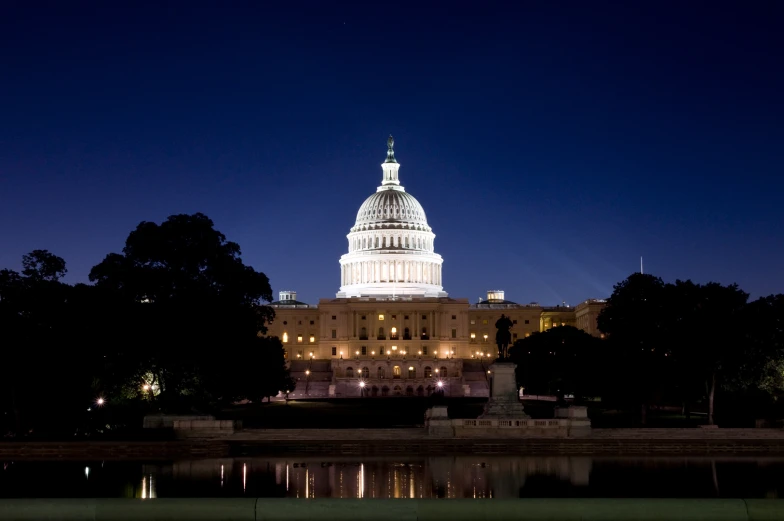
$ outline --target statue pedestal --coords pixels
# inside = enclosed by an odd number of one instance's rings
[[[492,382],[490,397],[484,408],[484,413],[478,418],[483,419],[514,419],[529,418],[519,400],[518,391],[515,374],[516,364],[509,362],[495,362],[488,368],[491,372]]]

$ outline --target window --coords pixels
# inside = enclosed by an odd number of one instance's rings
[[[411,379],[415,379],[416,377],[416,369],[412,366],[411,365],[408,369],[408,378]]]
[[[525,324],[529,324],[529,320],[527,318],[524,322]]]
[[[331,337],[332,339],[336,339],[337,337],[337,330],[333,329],[331,331]]]
[[[361,320],[366,320],[366,316],[364,315],[362,315],[361,318]]]
[[[365,356],[366,354],[367,356],[367,346],[361,346],[361,355]]]
[[[451,328],[451,338],[456,338],[457,336],[457,329],[453,328],[452,330]]]
[[[382,357],[385,353],[384,348],[382,345],[379,350],[379,353]]]
[[[401,374],[401,370],[400,366],[394,366],[393,369],[393,378],[400,378]]]
[[[361,375],[360,376],[367,378],[370,376],[369,368],[368,367],[364,367],[361,371]]]
[[[440,369],[440,370],[439,374],[441,378],[446,378],[448,373],[447,372],[447,368],[444,366],[443,365]]]
[[[352,367],[347,367],[346,370],[346,376],[347,378],[351,378],[354,376]]]
[[[452,320],[456,320],[456,315],[452,315]]]
[[[482,321],[483,325],[487,325],[488,324],[488,320],[486,319],[485,319]]]
[[[410,332],[409,328],[404,328],[404,340],[410,340]]]
[[[471,319],[470,322],[471,325],[475,325],[476,324],[476,320],[475,319]]]
[[[428,350],[427,346],[423,346],[422,349],[422,354],[426,356],[428,355]]]
[[[336,316],[334,315],[331,316],[332,320],[336,320]]]
[[[404,320],[409,320],[409,316],[408,315],[404,315]]]
[[[378,316],[378,320],[380,321],[384,321],[385,320],[385,316],[383,314],[379,314]]]
[[[384,371],[383,367],[378,367],[377,372],[377,377],[380,379],[384,379],[385,375],[385,371]]]
[[[422,316],[422,320],[427,320],[427,316],[423,314]]]
[[[379,327],[378,332],[378,339],[385,339],[385,332],[383,327]]]
[[[331,352],[332,356],[336,356],[337,354],[337,349],[334,345],[331,349]]]
[[[283,321],[283,325],[287,325],[287,321]]]
[[[298,325],[302,325],[302,321],[298,321]]]
[[[309,338],[310,343],[314,343],[315,341],[315,336],[311,334]]]
[[[424,369],[424,377],[427,378],[431,378],[432,376],[432,368],[428,366],[427,365]]]
[[[283,334],[282,341],[283,343],[287,343],[288,341],[288,336],[287,332],[284,332]]]
[[[359,336],[361,340],[367,340],[367,331],[365,327],[362,327],[360,330],[360,334]]]
[[[298,343],[302,343],[303,339],[302,335],[298,335],[297,337],[297,341]]]
[[[391,318],[394,320],[396,320],[396,315],[391,315]]]

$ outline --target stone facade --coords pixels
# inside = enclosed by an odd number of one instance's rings
[[[293,292],[285,292],[287,300],[282,299],[274,303],[276,318],[269,326],[268,335],[279,337],[283,342],[293,375],[299,382],[293,397],[336,397],[420,395],[442,390],[446,396],[489,396],[489,381],[486,373],[497,355],[495,322],[503,312],[513,320],[512,341],[561,325],[574,325],[598,336],[595,323],[604,301],[588,301],[575,307],[559,306],[547,308],[533,304],[523,305],[508,301],[487,300],[471,305],[467,299],[439,298],[348,298],[322,299],[315,307],[290,298]]]

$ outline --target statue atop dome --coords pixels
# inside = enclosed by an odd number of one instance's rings
[[[395,163],[397,162],[394,155],[394,139],[391,133],[387,141],[388,150],[387,154],[386,163]]]

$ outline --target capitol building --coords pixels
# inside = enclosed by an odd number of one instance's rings
[[[292,376],[298,381],[292,397],[424,396],[437,392],[450,396],[489,396],[488,367],[497,356],[495,323],[503,313],[512,320],[512,341],[561,325],[572,325],[598,337],[597,317],[604,304],[603,300],[588,300],[574,307],[521,304],[506,300],[503,290],[487,291],[487,299],[473,304],[466,299],[450,297],[444,289],[442,274],[443,258],[435,251],[435,235],[428,223],[423,206],[400,184],[400,166],[395,157],[393,140],[390,135],[386,160],[382,165],[382,184],[360,206],[355,222],[348,232],[348,252],[340,258],[340,287],[335,298],[320,299],[317,307],[298,301],[295,291],[281,291],[279,300],[272,303],[277,316],[269,326],[268,335],[282,339]]]

